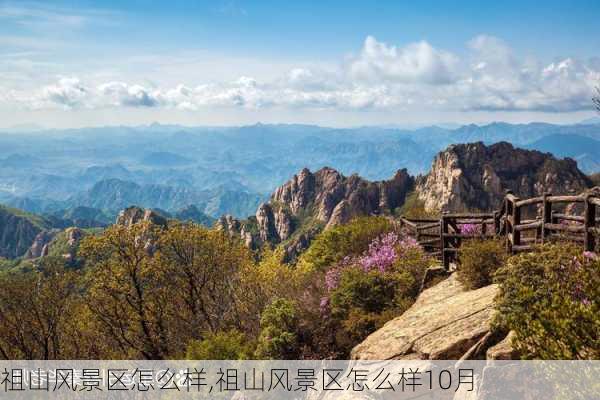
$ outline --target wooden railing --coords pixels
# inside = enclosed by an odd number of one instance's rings
[[[548,193],[535,198],[520,199],[511,192],[507,192],[500,209],[492,213],[443,213],[440,219],[415,219],[400,217],[400,224],[412,234],[425,250],[437,256],[447,269],[452,262],[457,262],[458,251],[463,241],[475,238],[483,238],[504,237],[507,251],[513,253],[532,250],[534,245],[542,244],[550,240],[562,240],[580,243],[585,251],[595,251],[600,241],[600,211],[600,197],[592,194],[553,196]],[[529,220],[523,216],[530,216]]]

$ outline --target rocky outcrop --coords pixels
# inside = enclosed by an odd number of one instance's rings
[[[487,341],[490,336],[490,326],[494,310],[494,298],[498,289],[496,284],[466,292],[454,274],[448,278],[434,286],[423,291],[414,304],[402,315],[388,322],[381,328],[369,336],[352,350],[351,357],[357,359],[387,360],[392,359],[459,359],[480,343]],[[485,354],[486,349],[482,348],[479,352]]]
[[[129,227],[137,223],[142,222],[149,222],[155,225],[166,227],[167,225],[167,219],[163,216],[153,210],[149,209],[144,209],[139,207],[133,206],[134,207],[129,207],[121,211],[118,215],[116,220],[116,224],[125,226]]]
[[[493,210],[498,209],[507,189],[511,190],[518,196],[523,198],[537,196],[549,191],[554,194],[579,193],[590,185],[589,179],[578,169],[575,161],[568,158],[560,160],[555,158],[550,154],[515,148],[510,143],[503,142],[488,146],[479,142],[450,146],[435,157],[429,174],[416,180],[418,197],[428,211],[448,210],[453,211],[478,210]]]
[[[254,217],[242,222],[229,216],[222,217],[217,223],[218,228],[233,234],[240,234],[246,243],[256,247],[266,243],[285,243],[287,253],[290,259],[307,247],[313,237],[324,228],[345,223],[357,216],[374,215],[390,212],[403,204],[407,193],[413,189],[414,180],[405,169],[399,170],[391,180],[372,182],[355,175],[347,177],[333,169],[325,167],[314,173],[305,168],[274,192],[268,202],[260,205]]]
[[[26,213],[20,210],[5,207],[0,205],[0,257],[7,258],[16,258],[24,255],[32,245],[38,234],[43,231],[51,228],[50,222],[41,217]],[[39,249],[38,251],[42,251],[43,245]]]
[[[32,259],[47,256],[49,251],[49,245],[56,236],[60,231],[56,229],[49,230],[45,230],[38,233],[34,239],[32,244],[23,257],[26,259]]]
[[[515,335],[514,331],[511,331],[503,340],[491,347],[486,351],[486,359],[495,360],[512,360],[519,359],[519,355],[517,351],[513,348],[512,342]]]
[[[334,169],[325,167],[314,173],[305,168],[297,175],[276,190],[271,197],[270,203],[284,205],[289,209],[291,216],[298,216],[310,209],[314,217],[326,225],[333,225],[346,222],[351,218],[358,215],[380,214],[384,212],[393,210],[404,203],[405,196],[412,189],[413,181],[405,169],[398,171],[392,179],[387,181],[371,182],[363,179],[356,174],[346,178]]]

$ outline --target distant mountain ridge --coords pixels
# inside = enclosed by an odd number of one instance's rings
[[[246,214],[260,203],[261,195],[244,191],[234,191],[223,188],[201,191],[190,187],[161,185],[140,185],[133,182],[116,179],[108,179],[97,182],[89,191],[77,195],[69,199],[68,203],[74,206],[84,205],[103,210],[117,211],[132,205],[138,205],[142,207],[159,208],[172,212],[188,206],[194,205],[209,215],[219,215],[229,213],[237,215]]]
[[[590,179],[578,169],[574,159],[558,159],[547,153],[517,148],[505,142],[487,146],[481,142],[450,146],[437,154],[427,175],[414,178],[406,169],[398,170],[390,180],[371,181],[356,175],[347,176],[328,166],[313,173],[306,167],[275,190],[266,202],[252,194],[240,198],[240,192],[219,188],[207,191],[164,185],[144,185],[117,179],[102,180],[88,191],[71,197],[74,208],[41,217],[4,207],[0,225],[2,253],[12,257],[22,255],[31,241],[42,231],[54,228],[63,229],[77,223],[84,224],[109,217],[101,210],[122,208],[117,221],[130,217],[134,219],[147,214],[165,220],[172,218],[209,225],[213,220],[205,210],[222,213],[215,226],[243,239],[249,247],[257,248],[267,243],[282,245],[291,259],[307,247],[314,236],[325,228],[344,223],[357,216],[391,214],[403,206],[408,196],[414,194],[427,210],[491,210],[497,208],[505,190],[510,189],[524,198],[550,191],[555,194],[582,191],[591,185]],[[247,219],[237,219],[223,210],[233,209],[240,213],[252,208]],[[40,244],[49,241],[52,235],[40,236]],[[96,207],[83,206],[79,204],[91,204]]]
[[[560,134],[557,134],[544,137],[526,146],[529,149],[534,149],[545,152],[551,153],[558,157],[569,157],[574,159],[577,163],[580,169],[588,171],[600,171],[600,140],[585,136]]]
[[[395,126],[346,128],[334,128],[295,124],[259,124],[237,127],[192,127],[156,124],[134,127],[110,127],[4,133],[0,135],[0,202],[32,212],[50,214],[78,206],[99,208],[114,214],[122,206],[140,203],[147,207],[167,209],[170,213],[192,204],[209,216],[218,217],[225,212],[241,218],[254,212],[257,198],[264,199],[291,176],[306,167],[313,171],[329,166],[346,176],[356,174],[373,181],[386,179],[393,175],[398,167],[405,167],[411,175],[426,174],[437,152],[451,144],[482,141],[486,145],[506,141],[520,147],[551,152],[559,157],[567,156],[576,160],[583,171],[590,173],[600,170],[597,153],[569,147],[561,145],[586,140],[600,141],[600,124],[555,125],[546,123],[512,124],[498,122],[484,125],[446,126],[430,126],[411,130]],[[89,195],[99,183],[107,191],[96,198]],[[131,183],[106,185],[112,178]]]

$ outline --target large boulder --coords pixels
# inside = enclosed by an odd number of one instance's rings
[[[402,315],[388,322],[381,328],[369,336],[352,350],[351,357],[355,359],[387,360],[392,359],[459,359],[489,333],[494,309],[494,299],[498,290],[497,284],[466,292],[454,274],[448,278],[434,286],[423,291],[414,304]]]

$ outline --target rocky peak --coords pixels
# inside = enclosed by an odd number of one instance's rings
[[[571,159],[557,159],[550,154],[516,148],[505,142],[487,146],[480,142],[452,145],[435,157],[429,174],[417,179],[417,191],[419,199],[423,201],[427,210],[434,211],[442,209],[455,211],[472,210],[492,210],[498,208],[506,190],[511,190],[520,197],[532,197],[548,192],[560,194],[582,191],[590,185],[589,179],[578,169],[575,161]]]
[[[239,221],[229,216],[221,217],[217,225],[220,229],[241,234],[245,241],[255,247],[267,242],[272,243],[280,243],[285,242],[288,255],[292,257],[306,247],[310,241],[322,228],[344,223],[357,216],[379,214],[391,211],[402,204],[408,192],[413,188],[414,180],[405,169],[398,171],[391,180],[375,182],[368,181],[356,175],[346,177],[334,169],[326,167],[314,172],[305,168],[280,187],[274,191],[269,201],[260,205],[254,217],[246,221]]]
[[[30,247],[27,251],[24,256],[25,259],[32,259],[46,256],[48,255],[49,247],[50,242],[53,240],[60,231],[57,229],[52,229],[39,232],[35,237]]]
[[[65,230],[66,240],[67,238],[67,243],[69,247],[74,247],[78,245],[83,236],[83,232],[80,228],[74,227],[70,227]]]
[[[129,227],[139,222],[149,222],[155,225],[166,227],[167,225],[167,219],[155,211],[150,209],[144,209],[136,206],[132,206],[125,209],[120,212],[117,217],[116,222],[117,225],[121,225]]]

